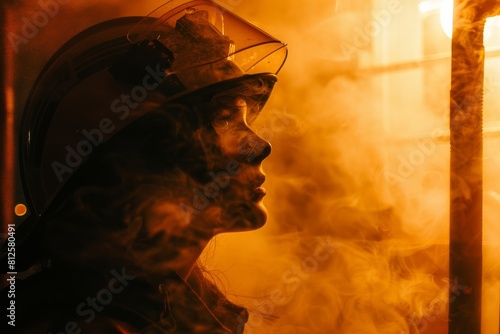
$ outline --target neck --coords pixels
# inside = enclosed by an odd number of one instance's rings
[[[165,261],[162,269],[174,270],[182,279],[186,280],[189,276],[198,259],[206,246],[213,236],[213,231],[208,228],[211,224],[207,219],[207,215],[197,215],[180,212],[178,204],[162,203],[150,208],[145,218],[147,228],[152,235],[164,236],[158,241],[162,248],[157,250],[162,253],[161,257],[165,256]]]
[[[182,279],[186,281],[190,275],[196,263],[208,242],[209,240],[204,241],[197,241],[196,246],[192,247],[182,247],[179,252],[174,270]]]

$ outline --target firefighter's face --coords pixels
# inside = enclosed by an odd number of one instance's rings
[[[210,125],[194,134],[200,137],[206,162],[208,178],[196,191],[196,197],[193,201],[194,213],[213,212],[207,209],[217,208],[218,212],[214,229],[215,233],[250,230],[261,227],[267,221],[267,211],[263,203],[263,198],[266,193],[262,185],[265,181],[265,177],[262,167],[262,162],[271,152],[271,145],[255,133],[249,125],[258,112],[256,108],[247,103],[245,99],[232,97],[226,101],[219,101],[209,114],[209,121]]]

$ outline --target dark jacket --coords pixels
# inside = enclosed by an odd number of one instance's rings
[[[16,288],[16,332],[34,334],[50,333],[54,334],[117,333],[140,333],[147,334],[176,333],[241,334],[248,317],[246,310],[229,302],[215,286],[202,281],[199,274],[187,283],[174,273],[167,276],[161,284],[154,286],[143,279],[129,275],[122,269],[112,271],[103,277],[99,277],[82,273],[64,273],[64,276],[47,271],[34,275],[23,281],[18,281]]]

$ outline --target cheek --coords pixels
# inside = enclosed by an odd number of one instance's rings
[[[240,157],[244,154],[243,147],[242,143],[244,143],[249,135],[248,131],[241,129],[228,129],[227,131],[219,133],[218,136],[221,153],[226,157],[232,158],[236,158]]]
[[[148,239],[159,238],[165,238],[168,236],[179,236],[184,234],[185,227],[189,225],[191,217],[185,212],[179,209],[181,204],[168,201],[162,201],[161,203],[157,203],[147,208],[144,212],[142,216],[145,228],[144,233]]]

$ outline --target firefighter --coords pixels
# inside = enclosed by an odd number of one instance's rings
[[[172,0],[146,17],[125,17],[104,22],[84,30],[60,48],[41,72],[27,101],[21,126],[20,161],[24,189],[31,216],[18,228],[18,266],[24,277],[17,286],[17,323],[22,333],[242,333],[248,314],[246,309],[229,301],[205,275],[197,260],[207,243],[218,233],[252,230],[266,223],[267,213],[262,201],[265,194],[262,162],[271,152],[270,144],[255,133],[251,126],[268,99],[287,54],[286,45],[210,0]]]

